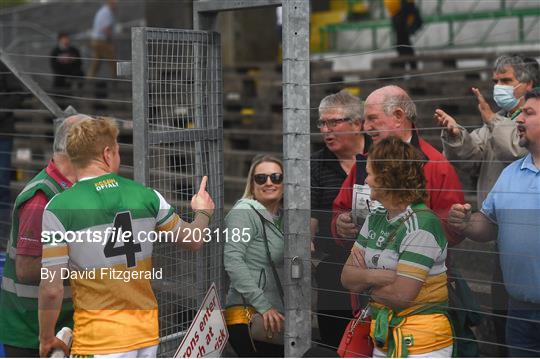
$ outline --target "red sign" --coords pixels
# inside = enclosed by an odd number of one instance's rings
[[[213,282],[205,297],[201,306],[174,356],[176,358],[220,357],[223,350],[227,342],[229,336],[215,285]]]

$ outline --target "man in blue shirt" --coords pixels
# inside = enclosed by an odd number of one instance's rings
[[[94,18],[92,33],[92,41],[91,45],[93,52],[93,59],[88,73],[88,77],[94,77],[98,75],[101,60],[105,60],[109,65],[112,77],[116,78],[116,53],[113,40],[115,21],[114,13],[117,7],[117,0],[107,0],[105,4],[99,9]]]
[[[471,204],[454,204],[450,210],[448,222],[458,231],[474,241],[487,241],[497,236],[501,259],[501,264],[505,286],[510,296],[508,307],[508,317],[506,331],[506,339],[509,355],[513,357],[536,357],[540,355],[540,86],[525,94],[525,102],[521,114],[516,120],[520,146],[526,148],[529,152],[525,157],[514,162],[504,169],[493,188],[483,203],[481,211],[471,215]]]

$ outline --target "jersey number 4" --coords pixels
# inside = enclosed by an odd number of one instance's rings
[[[126,256],[127,268],[136,267],[136,259],[135,254],[142,251],[140,243],[134,243],[133,236],[132,221],[130,211],[123,212],[117,213],[114,219],[113,228],[113,232],[108,235],[107,242],[104,248],[104,254],[107,258],[119,256]],[[120,247],[115,245],[120,242]]]

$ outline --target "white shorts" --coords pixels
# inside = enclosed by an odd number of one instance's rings
[[[153,345],[155,346],[151,346],[139,349],[126,352],[122,352],[109,354],[98,354],[90,357],[97,358],[157,358],[157,353],[158,345]]]
[[[452,353],[453,347],[451,344],[450,346],[434,351],[421,354],[412,355],[408,355],[409,358],[424,358],[428,357],[439,358],[450,358],[452,357]],[[373,357],[376,358],[386,358],[387,356],[386,352],[381,351],[376,348],[374,348],[373,353]]]

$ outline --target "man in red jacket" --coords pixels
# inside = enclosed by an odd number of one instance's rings
[[[416,117],[416,108],[414,103],[406,92],[398,86],[386,86],[372,92],[366,100],[364,110],[364,130],[375,143],[391,135],[398,136],[403,140],[410,143],[420,150],[426,159],[424,167],[424,172],[429,199],[427,205],[442,219],[451,246],[460,242],[462,238],[449,229],[445,222],[450,208],[455,203],[464,203],[464,198],[460,181],[454,168],[441,153],[419,136],[414,124]],[[353,240],[358,234],[359,227],[365,219],[367,213],[375,204],[369,200],[369,188],[365,185],[367,153],[370,148],[364,148],[364,154],[357,155],[356,162],[343,183],[339,193],[333,203],[332,233],[336,238],[351,239],[347,241],[339,241],[346,247],[352,246]],[[355,200],[355,212],[351,213],[353,206],[353,196]]]

